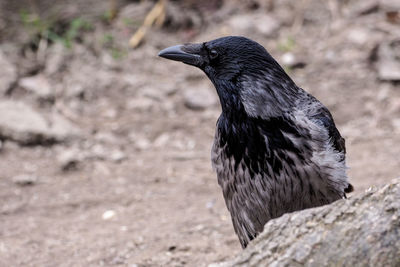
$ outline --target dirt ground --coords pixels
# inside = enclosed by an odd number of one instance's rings
[[[210,149],[220,108],[213,86],[200,71],[182,64],[157,58],[158,50],[173,44],[206,41],[222,35],[245,35],[263,44],[278,61],[283,63],[295,82],[318,98],[331,110],[340,131],[346,139],[348,174],[357,194],[370,187],[382,184],[400,175],[400,86],[398,82],[383,79],[379,74],[375,54],[379,47],[399,36],[399,22],[388,20],[386,7],[375,1],[347,1],[340,2],[300,1],[308,4],[300,7],[283,1],[275,7],[242,5],[240,9],[229,3],[213,9],[198,28],[170,28],[152,29],[140,47],[115,55],[113,48],[93,49],[93,40],[107,29],[123,43],[127,43],[132,32],[119,29],[118,19],[107,27],[100,23],[70,49],[56,42],[46,47],[44,61],[39,60],[36,52],[27,53],[19,40],[2,41],[0,48],[18,70],[18,79],[42,73],[55,93],[52,101],[42,100],[36,93],[25,90],[17,81],[11,92],[0,98],[25,102],[43,114],[55,110],[81,130],[78,138],[53,144],[35,144],[24,146],[4,136],[0,152],[0,266],[203,266],[231,258],[242,249],[235,235],[210,160]],[[19,174],[37,177],[30,182],[18,181]],[[191,104],[191,100],[201,102],[195,109]]]

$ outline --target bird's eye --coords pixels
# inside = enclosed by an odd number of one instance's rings
[[[211,59],[214,59],[218,57],[218,52],[217,51],[213,49],[213,50],[210,51],[209,55]]]

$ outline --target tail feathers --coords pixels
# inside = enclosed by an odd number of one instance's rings
[[[349,183],[347,188],[345,188],[344,192],[347,193],[353,192],[354,191],[354,187],[350,184]]]
[[[350,184],[349,183],[347,189],[346,187],[344,191],[345,193],[343,194],[343,198],[346,199],[347,199],[346,193],[349,193],[354,191],[354,187]]]

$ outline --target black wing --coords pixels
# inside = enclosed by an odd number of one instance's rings
[[[345,140],[340,134],[336,126],[333,118],[331,114],[327,108],[319,101],[315,97],[308,93],[304,91],[305,95],[301,100],[300,105],[306,113],[310,119],[317,122],[327,130],[333,146],[338,152],[343,152],[343,159],[344,161],[344,156],[346,152],[345,144]]]
[[[334,122],[333,118],[331,114],[327,108],[321,105],[321,106],[318,110],[311,118],[321,123],[328,131],[328,133],[334,148],[339,152],[343,152],[344,155],[346,153],[345,140],[340,134]]]
[[[309,110],[310,118],[316,121],[326,128],[333,146],[338,152],[342,152],[343,156],[341,160],[345,160],[346,149],[345,144],[345,140],[340,134],[336,126],[333,118],[331,114],[327,108],[321,103],[316,99],[313,96],[309,95],[309,107],[311,107]],[[349,183],[347,188],[344,190],[346,194],[354,191],[354,187]]]

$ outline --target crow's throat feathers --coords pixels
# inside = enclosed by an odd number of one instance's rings
[[[299,143],[294,141],[302,137],[311,137],[307,129],[296,127],[290,119],[282,116],[266,119],[249,117],[244,110],[240,111],[236,110],[234,113],[230,112],[227,113],[223,112],[217,122],[218,140],[218,146],[224,148],[224,152],[228,158],[234,159],[235,165],[235,169],[243,161],[249,168],[250,174],[256,174],[261,170],[265,171],[269,169],[265,166],[271,166],[271,171],[270,175],[278,175],[282,170],[281,159],[285,160],[289,164],[294,164],[295,161],[302,162],[311,157],[312,152],[310,143],[306,142]]]

